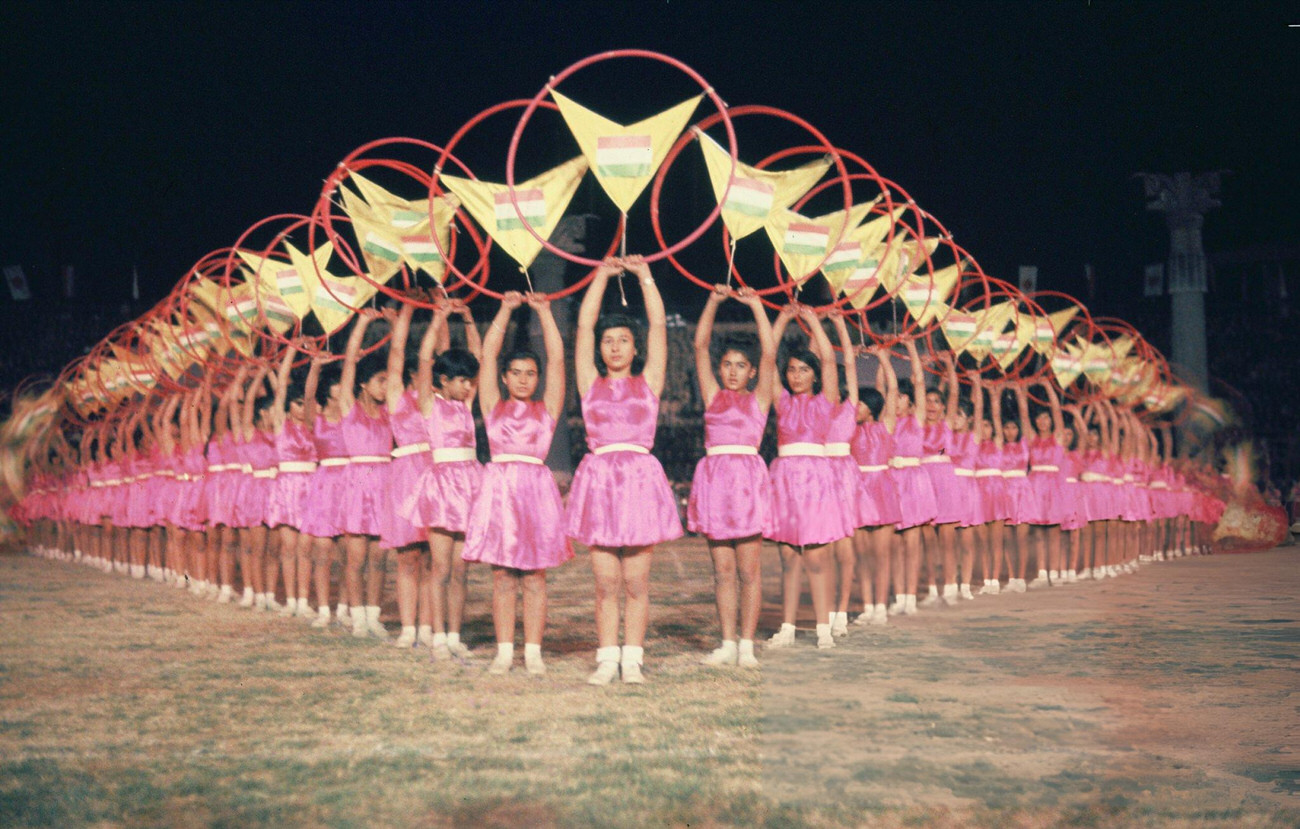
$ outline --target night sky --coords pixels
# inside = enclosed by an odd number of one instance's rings
[[[271,213],[310,211],[324,177],[353,147],[380,137],[405,135],[442,143],[470,116],[495,102],[534,95],[549,76],[585,55],[626,46],[659,50],[685,61],[706,77],[729,104],[762,103],[796,112],[908,190],[993,274],[1013,279],[1017,264],[1038,264],[1041,287],[1079,291],[1085,261],[1116,297],[1140,290],[1141,264],[1164,258],[1168,237],[1159,215],[1146,213],[1136,171],[1227,170],[1221,208],[1205,222],[1206,248],[1217,252],[1297,239],[1300,32],[1298,3],[600,3],[10,3],[0,4],[0,260],[25,264],[39,291],[64,263],[76,265],[83,295],[122,298],[137,264],[147,296],[159,296],[202,254],[231,243],[249,224]],[[691,88],[645,61],[618,61],[587,70],[566,90],[619,121],[643,117],[683,99]],[[465,156],[481,178],[501,180],[513,116],[467,140]],[[741,158],[755,163],[763,125],[755,120]],[[528,138],[544,157],[550,132],[540,126]],[[589,208],[613,217],[613,208],[593,201]]]

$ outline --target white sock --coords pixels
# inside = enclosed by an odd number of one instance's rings
[[[460,644],[460,636],[459,632],[449,632],[447,635],[447,645],[454,648]]]
[[[445,646],[448,644],[447,639],[447,634],[444,632],[436,632],[432,634],[432,647]]]
[[[1046,580],[1048,577],[1048,571],[1044,570],[1039,570],[1037,574],[1037,579],[1042,579]]]
[[[930,584],[928,591],[928,597],[938,597],[939,593],[936,585]]]
[[[323,618],[327,620],[330,618],[330,612],[328,606],[320,606],[317,611],[318,617]]]
[[[745,655],[750,656],[754,656],[754,641],[750,639],[741,639],[738,643],[738,654],[743,656]]]
[[[433,634],[431,625],[422,625],[417,627],[417,640],[423,642],[432,640]]]
[[[617,646],[598,648],[596,658],[597,663],[612,662],[616,663],[620,661],[620,648]]]
[[[344,603],[339,603],[336,608],[336,617],[340,619],[350,619],[350,610],[348,605]]]
[[[401,630],[400,638],[405,639],[410,638],[408,639],[414,640],[416,636],[416,630],[415,626],[403,626]]]
[[[788,632],[791,636],[794,636],[796,631],[796,625],[789,623],[782,623],[780,630],[781,633],[784,634]]]
[[[831,625],[827,624],[816,624],[816,634],[819,641],[831,637]]]
[[[289,613],[296,613],[298,609],[298,601],[296,597],[290,596],[286,598],[286,606]]]
[[[497,659],[506,662],[512,661],[514,652],[514,642],[497,642]]]
[[[378,623],[381,609],[381,606],[375,606],[369,605],[365,607],[365,612],[366,618],[369,623]]]
[[[734,640],[722,640],[719,650],[721,650],[733,654],[737,653],[737,642]]]
[[[526,661],[532,661],[539,660],[542,654],[540,643],[525,643],[524,648],[524,656]],[[511,648],[514,648],[511,643]]]
[[[622,649],[620,661],[625,664],[632,664],[639,665],[643,664],[643,655],[644,651],[643,647],[639,647],[624,645]]]

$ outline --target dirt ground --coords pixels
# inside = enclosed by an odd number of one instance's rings
[[[486,677],[486,658],[465,666],[432,666],[422,655],[191,597],[181,591],[21,555],[0,555],[0,825],[101,825],[754,826],[1300,826],[1300,548],[1164,562],[1123,578],[965,602],[876,628],[857,628],[833,651],[817,651],[807,629],[794,650],[761,653],[762,672],[718,671],[697,665],[716,637],[710,571],[703,543],[687,538],[656,554],[647,686],[592,689],[583,684],[595,645],[590,614],[590,574],[583,554],[553,575],[546,679]],[[486,654],[491,640],[487,573],[473,573],[466,638]],[[772,550],[765,555],[765,628],[775,616],[780,567]]]

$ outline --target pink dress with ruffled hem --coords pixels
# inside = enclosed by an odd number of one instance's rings
[[[719,389],[704,415],[706,455],[697,464],[692,479],[687,511],[687,529],[715,540],[731,540],[766,534],[771,530],[772,489],[767,467],[757,453],[766,424],[766,416],[760,412],[754,393]],[[707,454],[708,449],[721,446],[754,447],[754,454]]]

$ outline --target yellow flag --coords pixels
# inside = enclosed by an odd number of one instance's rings
[[[402,259],[401,241],[396,232],[362,199],[347,188],[340,188],[344,209],[352,222],[353,229],[369,274],[373,279],[385,283],[400,270]]]
[[[329,241],[319,246],[310,258],[286,241],[282,244],[290,259],[292,267],[302,279],[311,310],[329,335],[346,325],[354,313],[353,309],[359,307],[373,297],[378,290],[360,277],[343,278],[330,273],[325,266],[333,252],[332,245]]]
[[[892,243],[882,242],[874,256],[880,260],[880,281],[887,291],[894,292],[905,278],[925,262],[925,258],[936,250],[941,240],[937,237],[926,238],[923,243],[918,242],[905,228],[895,234]]]
[[[828,259],[830,246],[844,235],[846,228],[856,228],[870,211],[874,203],[866,203],[852,206],[847,214],[842,210],[815,218],[809,218],[788,209],[773,210],[764,228],[793,281],[801,283],[816,272]]]
[[[740,239],[763,227],[771,211],[788,208],[807,192],[822,178],[833,163],[829,156],[809,162],[791,170],[777,171],[759,169],[737,161],[734,172],[729,152],[700,130],[696,135],[705,160],[715,198],[723,206],[720,214],[733,239]]]
[[[456,207],[441,196],[433,201],[434,226],[437,232],[436,244],[429,223],[429,199],[406,201],[353,171],[349,176],[364,197],[364,202],[347,188],[341,188],[345,211],[353,222],[354,230],[371,278],[384,284],[398,271],[401,260],[414,270],[423,270],[441,284],[445,275],[445,264],[439,249],[447,252],[450,240],[450,228]]]
[[[312,310],[307,280],[303,272],[313,272],[318,267],[323,270],[333,251],[331,242],[323,244],[310,259],[285,242],[284,247],[290,258],[289,263],[276,259],[264,258],[241,249],[238,253],[256,279],[258,299],[267,305],[269,296],[276,296],[289,308],[295,318],[302,319]],[[272,316],[268,310],[268,319]]]
[[[446,187],[459,198],[464,207],[493,239],[525,269],[530,266],[543,246],[524,226],[524,220],[543,238],[549,238],[562,216],[588,167],[587,158],[578,156],[525,182],[518,183],[514,191],[519,210],[511,203],[508,185],[461,178],[443,173],[441,178]]]
[[[1015,305],[1008,301],[992,305],[987,308],[970,312],[976,317],[976,331],[966,347],[966,352],[977,360],[982,360],[991,354],[995,343],[1015,313]]]
[[[1018,316],[1012,329],[999,335],[994,341],[992,351],[1002,369],[1006,371],[1031,342],[1034,334],[1034,322],[1031,316],[1025,312]]]
[[[1128,335],[1124,335],[1111,340],[1111,350],[1113,359],[1117,362],[1123,360],[1130,352],[1135,344],[1133,338]]]
[[[191,296],[214,313],[218,312],[222,304],[220,297],[223,291],[222,287],[215,282],[204,277],[200,277],[191,283],[189,291]]]
[[[880,244],[888,233],[889,228],[901,213],[908,208],[904,205],[887,214],[871,219],[844,233],[840,244],[836,245],[821,270],[832,289],[850,297],[850,304],[859,309],[864,308],[873,298],[880,284],[880,257],[884,252]],[[857,260],[852,268],[840,268],[838,264],[851,259]],[[871,205],[880,201],[879,196]]]
[[[940,314],[948,310],[946,301],[952,294],[960,278],[963,263],[959,262],[936,271],[932,274],[923,271],[910,275],[903,285],[899,293],[900,298],[918,324],[922,326],[928,325],[933,321],[941,318]]]
[[[665,111],[628,126],[622,126],[580,105],[552,89],[551,95],[602,187],[622,212],[627,213],[653,176],[702,99],[702,93]]]
[[[975,314],[946,306],[946,304],[939,302],[939,318],[941,322],[941,328],[952,351],[959,354],[964,352],[978,331],[978,320]]]
[[[1110,347],[1104,344],[1087,343],[1080,340],[1083,346],[1082,351],[1082,370],[1085,376],[1092,382],[1100,386],[1106,382],[1112,369],[1112,355]]]
[[[1051,368],[1062,390],[1071,385],[1082,372],[1082,353],[1078,346],[1063,343],[1061,348],[1054,353],[1051,358]]]

